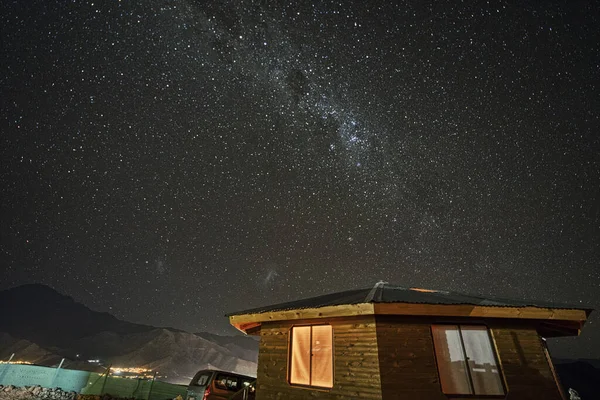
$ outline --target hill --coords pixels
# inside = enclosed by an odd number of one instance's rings
[[[187,384],[195,372],[202,368],[212,367],[254,376],[256,369],[258,345],[256,340],[242,336],[222,336],[205,333],[191,333],[171,328],[159,328],[120,320],[109,314],[94,311],[47,286],[38,284],[28,284],[0,292],[0,303],[4,311],[0,323],[0,358],[6,359],[15,352],[15,358],[44,365],[52,365],[64,357],[68,360],[64,367],[97,370],[110,365],[124,367],[140,367],[156,370],[169,382]],[[90,363],[86,366],[86,360],[100,360],[100,365]]]
[[[5,305],[3,313],[5,318],[0,319],[0,330],[9,333],[13,336],[29,340],[38,344],[48,346],[62,346],[67,345],[74,340],[105,330],[121,334],[137,333],[151,330],[153,327],[122,321],[107,313],[93,311],[81,304],[74,301],[71,297],[63,295],[48,286],[40,284],[28,284],[5,290],[0,292],[0,304]],[[48,329],[49,325],[53,329]]]

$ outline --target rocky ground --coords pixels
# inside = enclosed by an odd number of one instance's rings
[[[12,385],[4,386],[0,385],[0,400],[111,400],[118,399],[107,395],[100,396],[86,395],[81,395],[72,391],[70,392],[64,391],[58,388],[52,388],[50,389],[37,386],[16,387]]]

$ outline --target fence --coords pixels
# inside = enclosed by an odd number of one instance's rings
[[[97,395],[108,394],[117,397],[122,397],[151,400],[159,400],[172,399],[180,395],[185,398],[187,387],[153,380],[143,379],[133,379],[110,376],[105,375],[107,374],[90,373],[86,387],[81,390],[80,393]]]
[[[65,369],[21,364],[0,364],[0,385],[29,386],[38,385],[42,387],[51,388],[57,387],[65,391],[73,391],[83,394],[99,395],[108,394],[115,397],[132,398],[143,400],[161,400],[172,399],[180,395],[185,398],[186,392],[186,387],[154,380],[144,379],[132,379],[112,376],[86,371]]]

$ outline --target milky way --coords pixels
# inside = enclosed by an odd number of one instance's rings
[[[44,282],[97,310],[108,311],[125,320],[197,331],[230,332],[225,312],[369,285],[381,280],[408,287],[425,287],[502,297],[546,300],[598,307],[600,283],[600,92],[599,10],[591,3],[553,2],[515,6],[504,3],[481,8],[453,2],[373,2],[147,1],[137,2],[3,2],[1,12],[2,45],[1,104],[1,289],[29,282]],[[593,317],[581,338],[552,344],[557,356],[600,356],[598,321]]]

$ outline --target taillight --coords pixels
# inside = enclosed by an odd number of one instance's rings
[[[206,387],[203,397],[203,400],[208,400],[208,396],[210,395],[210,386]]]

